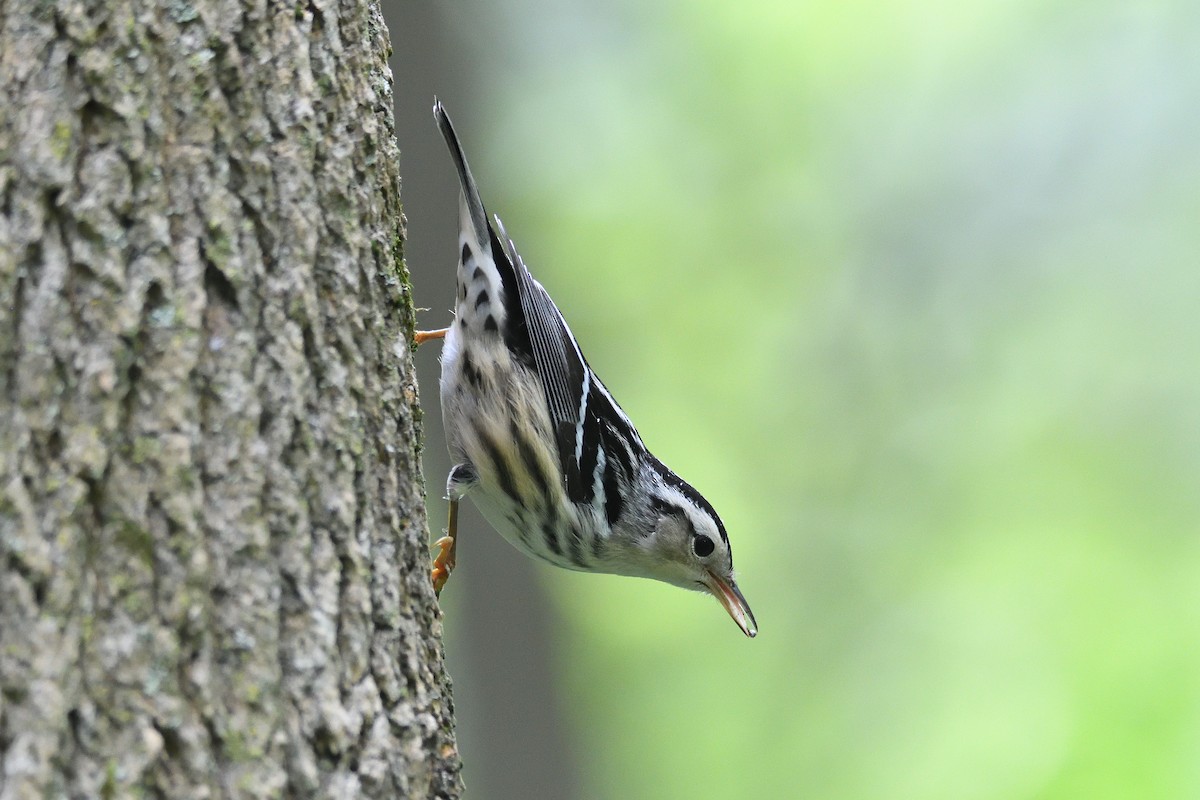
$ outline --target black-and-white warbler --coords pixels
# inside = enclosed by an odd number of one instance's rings
[[[708,501],[648,451],[636,429],[589,366],[567,324],[544,288],[529,273],[498,217],[489,222],[457,136],[441,103],[435,101],[434,115],[452,155],[461,182],[459,256],[454,322],[447,329],[417,333],[417,342],[444,337],[440,383],[442,410],[453,465],[446,484],[450,507],[447,536],[439,540],[432,576],[438,594],[456,563],[457,503],[469,494],[489,522],[514,546],[531,556],[568,569],[646,577],[713,594],[748,637],[758,633],[754,616],[734,580],[731,552],[724,525]]]

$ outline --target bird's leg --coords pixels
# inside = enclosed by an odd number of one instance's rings
[[[435,544],[440,550],[433,560],[431,576],[436,595],[440,597],[440,593],[456,564],[456,547],[458,499],[450,498],[447,527],[447,535],[439,539]]]
[[[447,497],[449,504],[447,527],[447,535],[438,540],[434,545],[440,549],[434,560],[431,577],[436,594],[440,597],[440,592],[448,579],[456,564],[456,545],[458,505],[461,499],[479,480],[474,467],[470,462],[462,462],[452,467],[447,479]]]
[[[416,331],[414,335],[414,341],[418,346],[429,340],[445,338],[449,328],[424,331]]]

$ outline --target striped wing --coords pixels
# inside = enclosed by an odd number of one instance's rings
[[[636,453],[645,452],[640,437],[628,418],[590,368],[566,322],[547,292],[529,273],[498,217],[494,217],[504,255],[513,267],[532,358],[542,382],[569,498],[576,503],[591,502],[598,491],[604,494],[607,514],[611,523],[619,514],[622,493],[616,483],[632,481]]]

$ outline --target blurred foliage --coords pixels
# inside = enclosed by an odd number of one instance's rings
[[[656,452],[711,498],[729,526],[742,585],[762,625],[759,639],[746,642],[713,600],[652,583],[544,570],[568,616],[559,658],[586,762],[588,798],[1177,798],[1200,797],[1200,5],[1186,2],[707,1],[589,3],[521,0],[457,7],[462,46],[492,79],[472,143],[491,207],[500,211],[531,268],[555,296],[594,364]]]

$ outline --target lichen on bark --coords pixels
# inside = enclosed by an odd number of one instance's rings
[[[239,3],[214,0],[9,0],[0,9],[0,582],[0,797],[457,797],[461,791],[449,686],[443,669],[439,619],[429,583],[416,393],[409,351],[413,311],[401,253],[403,234],[386,30],[377,6],[357,2]]]

